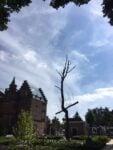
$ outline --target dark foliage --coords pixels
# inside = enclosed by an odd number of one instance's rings
[[[91,126],[101,126],[99,125],[106,126],[113,126],[113,111],[111,111],[107,108],[96,108],[91,110],[90,108],[86,114],[85,119],[86,117],[86,122]]]
[[[82,148],[82,150],[99,150],[103,149],[103,148],[106,144],[108,142],[108,138],[104,136],[96,136],[98,137],[89,138],[91,137],[87,138],[87,139]]]
[[[50,5],[54,8],[58,9],[60,7],[65,7],[65,5],[66,5],[71,2],[72,2],[76,5],[79,6],[85,4],[86,4],[91,0],[51,0]]]
[[[52,135],[56,135],[60,132],[61,126],[59,119],[56,117],[55,116],[52,120],[51,127],[51,133]]]
[[[64,6],[71,2],[78,6],[80,6],[84,4],[86,4],[92,0],[51,0],[50,4],[53,8],[58,9],[60,7],[66,7]],[[109,21],[110,24],[113,25],[113,0],[103,0],[102,5],[103,16],[106,17],[108,17]]]
[[[103,0],[103,3],[102,4],[104,17],[108,16],[107,17],[109,18],[109,22],[112,26],[113,24],[113,0]]]
[[[71,141],[69,142],[65,141],[67,142],[53,143],[52,146],[53,150],[82,150],[82,145],[81,144],[76,142],[77,141]]]
[[[0,0],[0,31],[6,30],[8,27],[8,25],[7,25],[10,20],[9,18],[11,14],[11,13],[15,12],[19,12],[20,11],[22,7],[28,6],[32,1],[33,0]],[[51,6],[56,9],[58,9],[60,7],[66,7],[64,6],[71,2],[78,6],[80,6],[84,4],[89,4],[87,3],[91,1],[92,0],[51,0],[50,2],[50,6]],[[109,21],[110,24],[113,25],[113,0],[103,0],[102,5],[103,16],[106,17],[108,17]],[[42,0],[44,1],[46,0]]]
[[[31,2],[31,0],[0,0],[0,30],[2,31],[8,28],[7,24],[9,23],[7,22],[11,20],[9,18],[12,12],[19,12],[21,8],[26,6],[30,4]]]
[[[82,121],[82,119],[79,114],[80,113],[76,112],[73,118],[74,118],[75,121]]]

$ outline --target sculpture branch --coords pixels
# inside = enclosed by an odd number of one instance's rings
[[[79,103],[78,101],[66,107],[66,109],[67,109]]]
[[[66,107],[66,109],[67,109],[79,103],[78,101]],[[56,115],[64,111],[61,111],[63,110],[60,111],[54,114],[56,114]]]
[[[56,88],[60,90],[61,90],[61,88],[55,85]]]
[[[67,55],[66,58],[64,66],[61,72],[57,71],[58,75],[59,74],[61,78],[59,79],[61,79],[60,83],[60,87],[56,86],[59,90],[60,88],[61,100],[61,111],[60,111],[55,114],[58,114],[62,112],[66,113],[65,114],[66,123],[65,126],[65,136],[67,140],[70,140],[70,132],[69,123],[68,108],[69,108],[77,104],[79,102],[76,102],[66,107],[65,106],[64,102],[65,102],[64,87],[64,83],[65,79],[70,72],[76,67],[74,66],[71,68],[70,69],[71,62],[69,61]]]

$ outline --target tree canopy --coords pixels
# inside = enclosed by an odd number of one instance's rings
[[[53,135],[57,135],[60,130],[61,126],[61,124],[58,118],[56,117],[55,116],[52,120],[51,127],[51,134]]]
[[[0,0],[0,31],[6,30],[8,27],[8,25],[7,25],[10,20],[9,18],[11,14],[11,13],[15,12],[19,12],[20,11],[22,7],[28,6],[33,0]],[[60,7],[65,7],[65,5],[69,4],[71,2],[78,6],[80,6],[84,4],[88,4],[91,0],[50,0],[50,6],[51,6],[56,9],[58,9]],[[104,17],[108,17],[109,21],[110,24],[113,25],[113,0],[102,0],[102,5],[101,3],[103,14]],[[46,0],[42,0],[44,1]]]
[[[51,0],[50,5],[54,8],[58,9],[60,7],[66,7],[64,6],[71,2],[73,2],[75,5],[80,6],[84,4],[88,4],[91,0]],[[110,24],[113,25],[113,0],[103,0],[101,5],[102,7],[103,15],[104,17],[108,17],[109,21]]]
[[[0,31],[2,31],[8,28],[8,25],[7,25],[10,20],[9,18],[11,14],[11,13],[15,12],[19,12],[21,8],[26,6],[30,4],[31,2],[31,0],[0,0]]]
[[[99,125],[106,126],[113,126],[113,111],[110,111],[107,107],[105,108],[101,108],[89,109],[85,116],[86,120],[87,123],[91,126],[101,126]]]
[[[79,114],[80,113],[76,112],[73,117],[75,121],[82,121],[82,119]]]
[[[36,134],[34,131],[34,125],[32,117],[30,113],[31,112],[24,111],[22,110],[18,118],[18,121],[16,127],[14,129],[14,133],[15,137],[19,140],[25,141],[29,143],[30,142],[35,138]]]

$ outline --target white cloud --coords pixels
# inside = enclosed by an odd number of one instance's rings
[[[71,117],[73,116],[76,111],[78,111],[83,119],[85,119],[85,115],[88,110],[88,109],[92,109],[98,107],[109,107],[107,108],[112,109],[113,93],[113,87],[110,87],[106,88],[99,88],[94,90],[94,92],[90,93],[88,93],[81,95],[74,96],[69,99],[71,100],[66,101],[66,106],[67,106],[77,101],[79,102],[78,104],[69,109],[69,113]]]
[[[85,62],[89,62],[89,61],[88,57],[84,54],[79,52],[76,50],[71,50],[70,57],[74,57],[75,58],[75,62],[76,60],[80,62],[80,61]]]
[[[28,50],[23,56],[26,61],[34,63],[37,61],[37,53],[36,52],[32,50]]]
[[[102,5],[102,0],[96,0],[98,1],[92,0],[92,2],[90,4],[89,10],[91,14],[92,17],[90,19],[93,21],[96,21],[94,20],[100,17],[102,18],[103,16],[102,11],[102,7],[101,3]],[[93,15],[94,16],[92,16],[92,15]]]
[[[89,42],[88,40],[89,46],[92,46],[96,48],[100,48],[108,45],[111,46],[113,46],[112,41],[113,34],[112,27],[108,22],[108,18],[104,17],[103,16],[102,7],[101,3],[102,5],[102,0],[96,0],[98,1],[92,0],[92,1],[89,6],[89,10],[88,10],[89,12],[88,17],[89,15],[89,19],[91,22],[91,26],[92,30],[90,40]]]
[[[72,98],[76,100],[78,100],[80,103],[83,102],[81,103],[85,102],[83,103],[88,102],[98,102],[96,101],[107,99],[105,100],[113,98],[113,87],[108,87],[110,88],[104,88],[94,89],[96,90],[92,93],[88,93],[81,95],[79,95]],[[73,103],[74,101],[75,100],[71,100],[66,103]]]
[[[7,54],[2,50],[0,50],[0,59],[1,61],[5,61],[7,58]]]

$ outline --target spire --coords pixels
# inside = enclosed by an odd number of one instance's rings
[[[27,81],[28,80],[25,80],[22,85],[19,91],[20,95],[24,97],[30,97],[31,98],[32,97],[32,93],[29,85]]]
[[[12,84],[15,84],[15,77],[13,77]]]
[[[17,85],[15,83],[15,77],[13,77],[13,79],[9,86],[9,91],[14,92],[16,92],[16,89]]]

